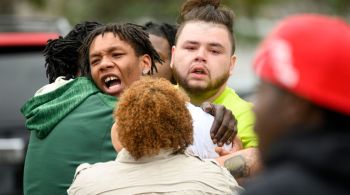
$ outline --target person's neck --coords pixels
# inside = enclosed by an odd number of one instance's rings
[[[223,93],[227,85],[225,84],[220,87],[220,88],[213,90],[200,93],[196,92],[186,91],[186,92],[190,98],[190,102],[195,105],[198,106],[199,106],[204,102],[212,102]]]

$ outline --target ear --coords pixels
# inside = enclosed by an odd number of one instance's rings
[[[171,53],[171,59],[170,64],[170,68],[173,69],[174,60],[174,56],[176,48],[176,46],[172,46]]]
[[[143,75],[145,75],[149,73],[151,69],[152,63],[151,57],[147,54],[145,54],[141,56],[140,59],[140,70],[141,70]]]
[[[230,59],[229,72],[231,76],[233,74],[234,66],[235,68],[237,58],[235,54],[233,54]]]
[[[112,144],[114,148],[117,152],[120,152],[121,151],[123,147],[119,140],[119,138],[117,130],[117,123],[115,122],[112,127],[111,130],[111,138]]]

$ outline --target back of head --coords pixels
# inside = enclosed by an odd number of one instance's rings
[[[349,53],[350,49],[350,27],[346,22],[338,18],[312,14],[304,14],[290,17],[282,21],[278,27],[267,37],[260,47],[254,61],[254,67],[256,72],[261,79],[285,89],[291,93],[295,94],[323,108],[350,116],[350,57]]]
[[[76,25],[64,38],[60,37],[57,39],[49,40],[47,45],[44,51],[45,60],[46,74],[49,79],[50,83],[54,82],[57,77],[65,75],[66,79],[73,78],[79,73],[79,54],[78,50],[81,46],[84,39],[90,32],[102,24],[95,22],[88,22],[88,21]]]
[[[123,41],[127,42],[134,50],[137,56],[140,56],[145,54],[149,55],[152,61],[151,70],[151,75],[156,68],[155,62],[161,62],[160,57],[150,42],[148,34],[142,29],[142,27],[135,24],[127,23],[122,24],[110,24],[104,25],[98,28],[91,32],[84,42],[80,50],[80,57],[82,68],[82,74],[89,77],[90,73],[89,50],[92,43],[97,36],[102,35],[102,36],[106,33],[112,33],[117,36]]]
[[[235,51],[235,41],[233,29],[234,21],[234,11],[223,6],[220,6],[220,0],[188,0],[183,3],[178,21],[179,25],[178,30],[176,36],[176,41],[184,26],[188,22],[195,21],[210,22],[208,23],[220,24],[224,25],[227,29],[229,33],[232,44],[232,53],[236,52]]]
[[[170,48],[175,44],[175,38],[177,29],[175,25],[173,25],[166,23],[162,23],[160,24],[152,22],[146,22],[148,23],[144,24],[144,30],[150,34],[165,38],[168,41]]]
[[[67,39],[76,40],[82,43],[86,37],[87,37],[89,33],[98,27],[102,26],[103,25],[97,22],[86,21],[75,25],[73,29],[64,37]]]
[[[132,84],[122,95],[116,109],[114,114],[117,124],[117,131],[119,139],[124,148],[136,159],[146,156],[150,156],[157,155],[160,151],[160,149],[171,150],[175,153],[177,152],[182,153],[193,141],[192,119],[186,105],[188,98],[168,81],[162,78],[152,78],[146,77]]]

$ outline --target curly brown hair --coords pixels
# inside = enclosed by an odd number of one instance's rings
[[[188,146],[193,143],[193,129],[191,116],[186,106],[186,102],[190,99],[186,95],[165,79],[161,78],[154,78],[146,77],[133,83],[121,96],[114,113],[114,117],[117,122],[116,130],[121,144],[136,160],[144,156],[151,156],[159,154],[160,149],[171,149],[176,153],[183,153]]]

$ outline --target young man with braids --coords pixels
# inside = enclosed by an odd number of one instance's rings
[[[146,33],[138,26],[130,24],[114,25],[101,26],[94,30],[92,37],[88,38],[88,42],[93,43],[92,68],[91,74],[93,81],[84,77],[79,77],[62,85],[51,84],[38,95],[29,100],[22,108],[22,112],[27,119],[26,126],[31,132],[31,136],[26,160],[24,182],[24,188],[25,194],[64,194],[72,181],[75,169],[80,164],[85,162],[90,163],[112,160],[116,155],[110,140],[110,129],[113,123],[112,114],[116,99],[129,85],[140,78],[142,73],[147,74],[154,66],[154,62],[159,60],[159,56],[153,48]],[[76,52],[81,44],[81,34],[77,33],[50,43],[46,51],[47,67],[50,81],[56,80],[62,76],[81,74],[80,69],[71,68],[67,66],[77,66],[79,61],[65,61],[73,58],[65,58],[64,52]],[[95,66],[102,54],[104,66]],[[115,64],[111,66],[110,59],[118,65],[118,69],[111,69]],[[90,63],[87,68],[83,69],[82,73],[90,73]],[[105,50],[94,52],[98,49],[107,46],[112,46]],[[75,29],[81,29],[86,37],[85,28],[79,28],[78,24]],[[219,132],[226,129],[214,127]],[[98,43],[96,42],[107,39],[106,42]],[[217,115],[225,113],[219,110]],[[227,126],[224,120],[223,125]],[[86,50],[90,52],[90,47]],[[58,48],[54,46],[63,46]]]
[[[252,105],[239,97],[234,90],[227,86],[227,81],[232,73],[236,62],[235,49],[235,41],[233,29],[234,15],[233,11],[225,7],[220,6],[220,0],[189,0],[184,3],[181,11],[175,45],[172,50],[172,57],[171,66],[176,80],[180,87],[189,95],[191,102],[196,105],[200,105],[206,101],[223,105],[232,111],[237,120],[238,135],[242,142],[244,149],[237,152],[233,152],[229,155],[218,159],[233,175],[236,179],[245,178],[258,170],[259,166],[258,153],[257,146],[258,144],[256,136],[253,130],[254,116],[252,109]],[[227,151],[220,151],[220,153],[227,153]]]
[[[160,56],[163,62],[161,63],[156,63],[157,72],[153,74],[154,76],[158,77],[162,77],[170,81],[171,83],[176,84],[176,82],[173,76],[172,71],[170,67],[171,53],[171,48],[175,43],[176,30],[176,26],[165,23],[158,24],[158,23],[151,22],[147,22],[144,26],[144,30],[149,33],[149,38],[153,46],[156,50]]]
[[[76,25],[64,38],[62,37],[53,40],[49,40],[46,46],[44,51],[45,61],[46,75],[49,80],[49,84],[36,91],[35,95],[44,94],[54,90],[59,87],[62,86],[75,78],[80,75],[79,58],[79,53],[78,49],[82,44],[85,38],[91,31],[97,27],[103,25],[99,23],[87,21]]]
[[[73,178],[75,168],[81,163],[86,162],[97,162],[109,160],[115,158],[116,153],[113,149],[109,136],[109,130],[113,122],[111,115],[113,108],[115,98],[102,94],[89,79],[83,77],[74,79],[79,74],[78,49],[81,45],[84,37],[91,31],[102,24],[92,22],[86,22],[81,24],[76,25],[72,31],[65,37],[50,41],[46,48],[44,53],[46,60],[46,69],[50,84],[45,86],[36,93],[36,96],[27,101],[21,110],[26,118],[26,126],[31,132],[25,163],[24,174],[24,194],[65,194],[67,189]]]
[[[69,195],[117,194],[158,194],[187,195],[206,194],[229,195],[237,194],[241,189],[235,180],[226,169],[210,161],[202,160],[193,156],[186,154],[185,150],[193,141],[193,131],[191,115],[186,106],[188,97],[169,82],[162,78],[152,78],[148,77],[135,82],[121,95],[114,114],[116,124],[111,130],[113,144],[118,151],[119,141],[124,148],[118,152],[117,158],[113,161],[91,165],[83,164],[77,168],[76,176],[71,186],[68,190]]]

